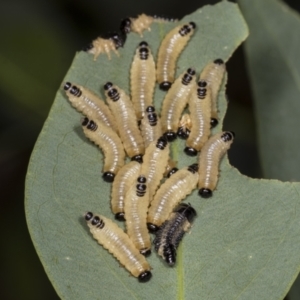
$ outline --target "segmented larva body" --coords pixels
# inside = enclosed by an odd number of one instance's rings
[[[101,245],[111,253],[133,276],[138,278],[139,282],[147,282],[152,276],[150,270],[151,268],[149,264],[146,260],[144,256],[140,254],[126,233],[113,222],[109,219],[103,216],[99,215],[94,215],[90,212],[85,214],[85,219],[92,235],[98,242]]]
[[[203,70],[200,75],[200,80],[203,80],[207,82],[207,86],[211,89],[211,127],[215,127],[218,123],[218,117],[217,98],[218,94],[226,69],[225,62],[221,59],[217,59],[213,62],[212,62],[205,66]]]
[[[132,161],[123,166],[118,172],[112,185],[111,201],[111,205],[112,211],[115,215],[115,218],[120,221],[124,221],[125,219],[124,207],[125,203],[125,196],[129,189],[134,183],[140,172],[141,164],[136,161]]]
[[[230,147],[234,139],[234,132],[229,131],[216,134],[209,138],[201,150],[198,161],[199,163],[199,180],[198,185],[199,191],[199,195],[204,198],[212,197],[212,191],[216,188],[218,180],[219,168],[219,164],[221,159]]]
[[[145,176],[141,175],[135,180],[135,182],[128,191],[125,198],[125,204],[124,209],[126,217],[126,225],[127,233],[130,238],[137,249],[145,256],[149,256],[151,253],[151,242],[149,233],[147,227],[146,223],[148,206],[149,202],[149,192],[147,188],[147,180]]]
[[[141,123],[140,127],[142,136],[144,141],[145,147],[146,149],[150,144],[151,142],[155,141],[160,137],[162,136],[162,132],[161,123],[160,119],[156,113],[155,110],[154,106],[148,106],[145,111],[145,115],[141,121]]]
[[[195,75],[196,74],[195,69],[189,68],[182,74],[177,78],[172,86],[164,98],[161,112],[161,116],[162,132],[167,136],[168,141],[172,141],[176,139],[177,135],[176,134],[178,127],[180,117],[186,105],[187,105],[191,90],[195,89],[196,84]]]
[[[127,154],[132,160],[142,161],[142,157],[145,151],[144,142],[137,124],[137,121],[133,105],[128,95],[121,89],[117,86],[109,82],[104,85],[104,87],[107,101],[112,112],[115,118],[120,136]]]
[[[198,88],[192,92],[188,102],[192,124],[191,130],[188,138],[186,142],[186,147],[184,150],[185,153],[190,156],[196,156],[210,136],[211,124],[211,90],[207,86],[207,82],[201,79],[198,83]]]
[[[185,115],[184,113],[180,120],[177,132],[177,136],[181,138],[182,139],[187,139],[189,136],[191,129],[192,126],[191,117],[190,115],[186,113]],[[193,91],[192,89],[191,93],[191,95]]]
[[[155,85],[156,79],[155,74],[156,70],[155,68],[155,64],[150,48],[147,43],[143,41],[139,45],[136,51],[131,67],[130,75],[131,83],[131,99],[133,103],[138,121],[142,119],[145,113],[146,107],[152,105],[153,100],[153,96]]]
[[[196,188],[199,177],[198,172],[198,164],[194,164],[190,166],[179,170],[164,182],[160,187],[156,193],[150,205],[148,212],[147,223],[148,229],[152,232],[157,231],[160,226],[167,220],[174,207]]]
[[[176,262],[176,251],[184,235],[191,227],[193,221],[197,214],[193,207],[184,203],[181,203],[175,208],[173,213],[171,213],[170,217],[164,223],[156,234],[153,244],[155,245],[155,249],[158,253],[166,262],[169,266],[173,266]]]
[[[115,119],[111,112],[109,108],[102,99],[86,88],[82,86],[78,85],[74,85],[69,82],[65,82],[64,89],[69,100],[74,108],[78,111],[84,114],[85,116],[98,122],[98,121],[113,129],[114,131],[118,132]]]
[[[190,22],[190,23],[178,26],[173,29],[166,35],[161,44],[158,53],[156,78],[161,90],[168,90],[171,86],[174,80],[175,74],[176,63],[179,56],[187,44],[189,40],[195,31],[196,25],[194,22]]]
[[[85,136],[101,148],[104,154],[103,179],[107,182],[113,182],[115,177],[119,170],[123,167],[125,160],[125,154],[122,143],[118,135],[110,128],[105,126],[101,126],[92,120],[90,120],[86,117],[82,122],[82,126]]]
[[[168,162],[169,156],[169,145],[165,137],[161,136],[157,141],[153,141],[147,148],[144,156],[143,161],[140,172],[147,178],[147,185],[149,192],[149,200],[151,201],[157,189],[165,171]]]

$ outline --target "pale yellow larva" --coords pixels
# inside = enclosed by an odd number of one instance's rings
[[[196,84],[195,75],[196,74],[195,69],[189,68],[177,78],[166,95],[163,101],[161,112],[161,120],[162,130],[169,142],[175,140],[177,136],[176,131],[177,133],[180,117],[186,105],[187,105],[191,90],[195,89]]]
[[[115,177],[115,179],[112,185],[111,201],[111,205],[112,211],[115,215],[115,218],[120,221],[125,221],[124,204],[126,194],[129,189],[134,183],[140,172],[141,164],[136,161],[132,161],[123,166],[119,171]]]
[[[198,161],[199,163],[199,180],[198,185],[199,191],[199,195],[204,198],[208,198],[212,196],[212,191],[216,188],[218,180],[219,172],[219,165],[220,161],[224,155],[230,147],[234,139],[235,135],[232,131],[218,133],[209,138],[201,150]]]
[[[90,212],[85,213],[85,219],[92,235],[98,242],[101,245],[111,253],[133,276],[138,278],[139,282],[145,282],[149,281],[152,276],[150,270],[151,268],[149,264],[146,260],[144,256],[140,254],[126,233],[120,228],[114,222],[107,218],[103,216],[99,215],[94,215]]]
[[[145,109],[149,106],[152,105],[154,89],[156,80],[155,75],[156,70],[155,67],[155,63],[148,43],[143,41],[139,45],[136,51],[131,67],[130,75],[131,89],[131,99],[133,103],[138,121],[142,119],[145,113]]]
[[[151,253],[151,242],[149,233],[146,225],[147,213],[149,202],[149,192],[147,186],[147,179],[143,175],[139,175],[137,179],[135,179],[134,184],[131,186],[126,194],[125,201],[124,210],[126,218],[126,230],[128,235],[137,249],[145,256],[149,256]]]
[[[174,80],[175,74],[176,63],[179,56],[187,44],[189,40],[195,31],[196,25],[194,22],[191,22],[186,24],[177,26],[168,33],[164,38],[161,44],[158,52],[157,65],[157,69],[156,76],[160,89],[164,90],[168,90],[171,86]]]
[[[98,122],[100,122],[110,127],[117,132],[117,128],[115,119],[111,112],[109,108],[101,98],[88,89],[84,87],[79,85],[75,85],[69,82],[65,82],[64,89],[68,98],[72,105],[77,111],[82,112],[85,116]]]
[[[198,88],[192,91],[191,96],[188,103],[192,125],[190,133],[188,138],[186,142],[186,147],[184,150],[185,153],[190,156],[196,156],[210,136],[211,124],[211,90],[207,86],[207,82],[201,79],[198,83]]]
[[[117,125],[120,137],[123,143],[126,152],[129,157],[133,160],[141,162],[145,149],[144,142],[139,129],[138,126],[133,105],[128,95],[121,89],[117,86],[112,84],[111,82],[107,82],[104,86],[107,101],[112,112],[116,120]]]
[[[186,114],[188,113],[184,114],[183,114],[181,118],[179,123],[177,132],[177,136],[182,139],[187,139],[190,133],[190,132],[192,125],[190,114]],[[190,92],[192,93],[192,91]],[[190,95],[192,96],[192,94]]]
[[[115,177],[119,170],[123,167],[125,160],[125,154],[122,143],[118,135],[110,128],[97,123],[92,120],[90,120],[86,117],[82,122],[82,127],[85,135],[88,138],[102,149],[103,153],[104,153],[103,178],[106,182],[113,182]]]
[[[148,209],[147,225],[150,232],[155,232],[168,218],[175,206],[181,201],[196,188],[199,176],[198,173],[198,164],[194,164],[190,166],[179,170],[163,183],[158,190],[155,195],[152,202],[150,204],[149,211]]]

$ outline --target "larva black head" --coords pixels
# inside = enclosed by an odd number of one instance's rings
[[[213,128],[217,126],[218,124],[218,120],[215,118],[211,118],[210,122],[211,128]]]
[[[150,233],[154,233],[158,231],[159,227],[158,226],[151,223],[147,223],[147,227]]]
[[[73,95],[77,97],[80,97],[82,93],[80,89],[74,85],[70,88],[69,92]]]
[[[107,82],[104,86],[104,90],[108,91],[107,92],[108,97],[112,100],[114,101],[118,101],[120,98],[120,96],[118,90],[115,88],[113,88],[113,84],[111,82]]]
[[[115,174],[111,172],[104,172],[102,176],[103,180],[106,182],[113,182],[115,177]]]
[[[98,127],[98,126],[93,120],[89,120],[89,121],[86,126],[87,129],[92,131],[96,131]]]
[[[228,132],[224,132],[221,136],[221,138],[224,142],[228,142],[234,139],[235,135],[235,133],[231,131],[226,131]]]
[[[146,257],[150,256],[151,254],[151,249],[143,249],[139,251],[141,252],[140,253]]]
[[[158,138],[156,145],[156,147],[162,150],[164,150],[168,143],[168,141],[166,137],[164,136],[160,136],[162,137]]]
[[[188,23],[190,24],[186,24],[181,27],[179,31],[179,34],[182,36],[184,36],[188,34],[194,29],[196,28],[196,24],[193,22]]]
[[[92,49],[94,48],[94,47],[93,43],[89,43],[89,44],[83,47],[82,50],[86,52],[87,52]]]
[[[86,222],[87,221],[90,221],[93,217],[93,213],[91,212],[87,212],[84,217],[85,217]]]
[[[189,166],[188,167],[188,171],[189,171],[194,174],[198,172],[199,165],[197,164],[193,164]]]
[[[114,33],[110,33],[108,38],[113,41],[114,44],[116,49],[117,49],[124,46],[126,39],[126,34],[122,34],[118,32],[112,32]]]
[[[155,112],[155,107],[153,106],[149,106],[146,108],[146,112],[149,113]]]
[[[168,131],[164,133],[164,135],[166,138],[168,142],[172,142],[173,141],[177,138],[177,134],[175,132],[171,131]]]
[[[189,26],[193,29],[197,28],[196,27],[196,23],[194,22],[189,22]]]
[[[142,47],[148,47],[148,43],[145,41],[143,41],[139,43],[139,46]]]
[[[214,63],[218,65],[220,65],[224,64],[224,61],[223,60],[219,58],[219,59],[214,60]]]
[[[176,262],[176,248],[171,244],[167,244],[169,245],[165,245],[163,249],[163,255],[164,259],[169,266],[174,266]]]
[[[189,137],[190,131],[188,128],[183,127],[179,127],[177,131],[177,136],[182,139],[187,139]]]
[[[66,82],[64,85],[64,87],[63,87],[65,91],[69,90],[71,88],[72,84],[70,82]]]
[[[131,26],[132,22],[131,22],[130,18],[126,18],[122,20],[120,26],[120,30],[123,34],[127,34],[131,32]]]
[[[104,90],[108,90],[114,85],[110,82],[107,82],[104,86]]]
[[[147,181],[146,177],[144,176],[140,176],[137,178],[137,182],[142,183],[146,183]]]
[[[115,219],[119,221],[125,221],[125,213],[124,212],[120,212],[115,214]]]
[[[203,80],[199,80],[198,82],[198,86],[201,88],[205,88],[207,85],[207,81]]]
[[[146,272],[141,273],[138,277],[139,282],[143,282],[141,283],[147,282],[151,279],[152,275],[153,274],[149,271],[144,271]]]
[[[131,161],[136,161],[140,163],[143,163],[143,155],[141,154],[137,155],[136,155],[131,158]]]
[[[190,223],[192,223],[194,219],[197,215],[196,211],[190,204],[182,203],[181,202],[174,210],[174,212],[176,212],[180,214],[186,218]]]
[[[178,171],[178,168],[175,167],[173,168],[168,172],[167,177],[168,179],[170,177]]]
[[[192,81],[193,77],[195,74],[196,73],[194,69],[190,68],[189,68],[183,76],[182,79],[182,81],[181,81],[183,85],[187,85]]]
[[[159,84],[159,88],[164,91],[168,91],[170,88],[172,84],[171,82],[165,81]]]
[[[193,156],[191,157],[196,156],[197,156],[197,152],[198,154],[197,150],[191,147],[185,147],[184,152],[189,156]]]
[[[105,223],[97,216],[96,216],[91,220],[91,224],[96,227],[102,229],[104,227]]]
[[[210,198],[212,195],[212,191],[209,189],[205,188],[201,188],[201,190],[200,188],[198,192],[199,196],[201,196],[203,198]]]

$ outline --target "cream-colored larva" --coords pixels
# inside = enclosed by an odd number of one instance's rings
[[[160,119],[156,113],[155,110],[154,106],[148,106],[145,111],[145,115],[141,121],[141,123],[140,127],[145,146],[145,148],[147,148],[151,142],[155,141],[160,137],[162,136],[162,132],[161,123]]]
[[[150,204],[149,211],[148,209],[147,225],[150,232],[155,232],[168,218],[175,206],[181,201],[196,188],[199,176],[198,173],[198,164],[194,164],[187,167],[179,170],[164,182],[160,187],[156,193],[153,200]]]
[[[133,105],[128,95],[121,89],[117,86],[112,84],[111,82],[107,82],[104,86],[105,93],[107,101],[116,121],[120,137],[123,143],[126,152],[129,157],[133,160],[141,162],[145,149],[144,142],[139,129],[138,126]]]
[[[231,145],[234,139],[235,135],[232,131],[218,133],[209,138],[201,150],[198,161],[199,163],[199,180],[198,185],[199,191],[199,195],[204,198],[208,198],[212,196],[212,191],[216,188],[218,180],[219,170],[219,164],[223,156],[227,152]]]
[[[177,78],[166,95],[163,101],[161,112],[161,116],[162,132],[167,136],[168,141],[172,141],[176,139],[177,135],[178,126],[181,115],[186,105],[187,105],[191,90],[195,89],[196,84],[195,75],[196,74],[195,69],[189,68]]]
[[[190,133],[190,132],[192,125],[190,114],[186,114],[188,113],[184,114],[183,114],[180,120],[177,132],[177,136],[182,139],[187,139]]]
[[[92,120],[89,120],[86,116],[82,122],[82,126],[85,136],[101,148],[104,154],[103,179],[107,182],[113,182],[115,177],[119,170],[123,167],[125,160],[125,154],[122,143],[118,135],[111,128],[98,124]]]
[[[120,221],[125,221],[124,204],[126,194],[129,189],[134,183],[140,172],[141,164],[136,161],[132,161],[123,166],[119,171],[115,177],[115,179],[112,185],[111,201],[111,205],[112,211],[115,215],[115,218]]]
[[[152,276],[150,271],[151,267],[142,254],[140,254],[126,233],[120,228],[114,222],[107,218],[103,216],[99,215],[94,215],[90,212],[85,213],[85,219],[92,235],[98,242],[101,245],[111,253],[133,276],[138,278],[139,282],[145,282],[149,281]]]
[[[131,99],[133,103],[138,121],[142,119],[145,113],[146,108],[152,104],[153,100],[153,96],[155,85],[156,79],[155,74],[156,70],[155,67],[155,63],[148,43],[143,41],[139,45],[136,51],[131,67],[130,75],[131,89]]]
[[[221,59],[217,59],[212,62],[206,65],[202,71],[200,75],[200,80],[203,80],[207,82],[207,86],[211,89],[211,127],[215,127],[218,123],[218,115],[217,98],[218,94],[226,69],[225,62]]]
[[[168,90],[171,86],[174,80],[175,74],[176,63],[179,56],[187,44],[189,40],[195,31],[196,25],[194,22],[191,22],[186,24],[177,26],[168,33],[164,38],[161,44],[158,52],[157,65],[157,69],[156,76],[160,89],[164,90]]]
[[[190,112],[190,116],[192,124],[191,130],[188,138],[186,142],[186,147],[184,150],[185,153],[190,156],[196,156],[210,136],[211,126],[211,90],[207,86],[207,82],[201,79],[198,83],[198,88],[193,91],[192,92],[188,103]]]
[[[146,223],[147,215],[147,211],[149,203],[149,192],[147,186],[147,178],[140,174],[128,191],[125,198],[125,204],[124,208],[126,219],[126,230],[128,235],[137,249],[145,256],[149,256],[151,253],[151,242],[149,233],[147,227]]]
[[[68,98],[72,105],[77,111],[82,112],[85,116],[98,122],[100,122],[111,128],[117,132],[117,128],[115,119],[111,112],[109,108],[102,99],[86,88],[77,84],[75,85],[67,81],[64,85],[64,89]]]

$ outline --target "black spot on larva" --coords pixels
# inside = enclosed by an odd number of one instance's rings
[[[155,112],[155,110],[154,106],[149,106],[146,108],[146,112],[150,113],[151,112]]]
[[[190,22],[189,24],[191,28],[195,29],[196,27],[196,26],[195,22]]]
[[[87,124],[86,126],[88,130],[95,131],[97,130],[98,126],[93,120],[90,120]]]
[[[181,81],[183,85],[187,85],[191,82],[193,77],[191,75],[187,73],[186,72],[183,76]]]
[[[146,177],[142,176],[139,176],[137,180],[139,183],[146,183],[147,180]]]
[[[115,219],[119,221],[125,221],[125,213],[124,212],[120,212],[115,214]]]
[[[143,60],[147,60],[149,56],[149,52],[148,48],[144,47],[141,47],[139,50],[140,59]]]
[[[139,46],[141,47],[145,47],[144,46],[148,47],[148,43],[144,41],[143,41],[141,42],[140,42]]]
[[[146,182],[146,178],[142,176],[139,176],[137,181],[139,182],[136,186],[136,195],[139,197],[143,197],[145,195],[147,187],[145,183]]]
[[[102,229],[104,227],[105,223],[97,216],[95,216],[91,221],[91,223],[92,225],[97,227],[98,228]]]
[[[180,127],[179,127],[177,131],[177,136],[182,139],[187,139],[189,137],[190,131],[188,128]]]
[[[120,25],[120,29],[122,33],[127,34],[131,32],[131,23],[132,23],[130,19],[131,18],[126,18],[122,20]]]
[[[168,91],[170,88],[172,84],[171,82],[165,81],[159,84],[159,88],[164,91]]]
[[[81,90],[77,87],[73,85],[70,90],[70,93],[75,96],[78,97],[80,97],[82,94]]]
[[[158,226],[151,223],[147,223],[147,227],[150,233],[156,233],[154,232],[158,231],[159,227]]]
[[[85,215],[85,220],[88,221],[92,219],[93,217],[93,213],[91,212],[87,212]]]
[[[221,135],[221,139],[225,142],[227,142],[233,140],[235,136],[235,133],[231,131],[228,131],[226,132]]]
[[[114,85],[110,82],[107,82],[104,86],[104,90],[108,90]]]
[[[64,86],[64,90],[66,90],[66,91],[70,89],[72,85],[70,82],[66,82]]]
[[[214,60],[214,63],[220,65],[224,64],[224,61],[223,60],[219,58],[219,59]]]
[[[102,176],[104,181],[107,182],[113,182],[115,177],[115,174],[111,172],[104,172]]]
[[[156,126],[157,124],[157,114],[154,112],[150,113],[149,113],[147,117],[149,121],[150,126]]]
[[[196,28],[196,24],[194,22],[190,22],[188,25],[184,25],[179,31],[179,34],[182,36],[184,36],[191,32],[191,30]]]
[[[146,257],[150,256],[151,254],[151,250],[149,249],[142,249],[141,248],[140,253]]]
[[[143,155],[141,154],[137,155],[136,155],[131,158],[131,161],[137,161],[139,163],[143,163]]]
[[[83,47],[82,50],[86,52],[92,49],[93,49],[94,45],[93,47],[93,43],[89,43],[89,44]]]
[[[215,118],[211,118],[210,122],[211,128],[213,128],[217,126],[218,124],[218,120]]]
[[[197,215],[196,211],[190,204],[182,203],[177,206],[177,208],[173,211],[179,213],[183,216],[187,218],[190,223],[192,223],[194,219]]]
[[[151,279],[152,275],[150,271],[146,271],[142,273],[138,276],[139,283],[140,282],[144,282],[142,283],[149,281]]]
[[[198,88],[197,91],[197,95],[198,99],[202,100],[205,99],[207,93],[207,89],[205,88]]]
[[[172,142],[173,141],[177,138],[177,134],[175,132],[171,131],[168,131],[164,133],[164,136],[167,138],[168,142]]]
[[[170,177],[178,171],[178,168],[175,167],[173,168],[168,172],[167,177],[168,179]]]
[[[167,138],[166,140],[165,136],[160,137],[157,141],[156,146],[156,147],[162,150],[164,150],[168,143]]]
[[[198,81],[198,86],[202,88],[205,88],[207,86],[207,82],[205,80],[202,80]]]
[[[198,151],[197,153],[197,150],[191,147],[185,147],[184,151],[188,156],[192,156],[192,157],[197,155]]]
[[[118,101],[120,99],[120,95],[117,89],[115,88],[110,87],[108,90],[107,94],[110,99],[114,101]]]
[[[86,116],[84,119],[83,117],[82,123],[81,121],[82,126],[86,126],[89,122],[89,120]]]
[[[169,266],[174,266],[176,262],[176,248],[171,244],[167,244],[169,245],[165,245],[163,249],[163,255],[166,262]]]
[[[199,168],[198,164],[193,164],[189,166],[188,167],[188,171],[189,171],[194,174],[198,172],[198,168]]]
[[[189,68],[188,70],[187,68],[187,73],[192,76],[194,76],[196,73],[195,69],[191,68]]]
[[[201,189],[200,188],[198,192],[199,196],[201,196],[203,198],[210,198],[212,195],[212,191],[210,189],[202,188]]]

